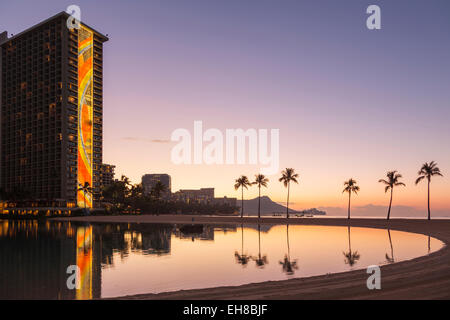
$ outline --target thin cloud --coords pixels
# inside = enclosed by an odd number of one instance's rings
[[[153,143],[169,143],[172,141],[165,139],[154,139],[135,137],[125,137],[121,140],[140,142]]]

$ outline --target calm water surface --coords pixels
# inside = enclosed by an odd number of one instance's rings
[[[217,225],[145,224],[85,224],[64,222],[12,221],[0,221],[0,299],[87,299],[210,287],[235,285],[272,280],[279,280],[340,272],[367,267],[373,264],[386,264],[414,258],[434,252],[444,246],[441,241],[424,235],[388,230],[351,227],[264,225]],[[80,272],[80,289],[71,290],[67,288],[67,268],[71,265],[78,265]]]

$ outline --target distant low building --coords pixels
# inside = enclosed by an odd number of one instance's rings
[[[232,207],[236,206],[237,199],[235,198],[221,197],[217,199],[214,195],[215,188],[202,188],[200,189],[182,189],[176,192],[172,195],[172,199],[176,201],[182,201],[188,203],[214,204],[221,205],[228,205]]]
[[[227,205],[231,207],[236,207],[237,202],[237,198],[229,198],[225,196],[226,197],[218,198],[214,198],[213,202],[214,204],[223,205]]]
[[[177,192],[173,194],[173,199],[178,201],[182,201],[188,203],[209,203],[213,202],[214,198],[214,188],[202,188],[197,190],[193,189],[182,189]]]
[[[141,179],[143,191],[145,195],[149,195],[159,180],[166,188],[166,190],[162,193],[162,197],[170,197],[171,195],[171,179],[170,175],[166,174],[144,174],[146,175],[142,176],[142,181]]]

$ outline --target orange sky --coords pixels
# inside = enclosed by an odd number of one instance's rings
[[[396,188],[394,192],[394,205],[405,205],[426,208],[426,182],[416,186],[414,183],[421,161],[408,161],[408,165],[402,165],[402,159],[393,162],[393,166],[386,166],[387,161],[364,163],[361,158],[353,164],[340,163],[331,159],[326,160],[314,155],[302,156],[289,155],[291,161],[287,161],[281,158],[281,165],[295,168],[300,175],[299,184],[291,187],[291,208],[300,209],[323,206],[340,206],[345,207],[347,203],[347,194],[342,194],[343,182],[350,177],[356,179],[361,190],[357,196],[353,196],[352,205],[359,206],[368,204],[387,205],[389,200],[389,194],[384,194],[384,186],[377,181],[384,178],[387,170],[397,169],[404,175],[402,181],[408,186]],[[141,141],[131,141],[122,139],[114,143],[115,148],[105,148],[106,152],[105,162],[112,158],[117,167],[116,172],[117,179],[122,174],[126,174],[135,182],[140,182],[141,175],[145,173],[169,173],[172,178],[172,192],[184,188],[191,188],[212,187],[216,188],[216,196],[240,197],[240,191],[234,191],[234,179],[243,173],[253,180],[260,167],[256,165],[175,165],[170,162],[170,149],[176,143],[160,143]],[[436,209],[442,209],[449,208],[449,199],[450,181],[444,176],[435,178],[432,182],[432,206]],[[278,180],[280,173],[269,177],[270,181],[268,188],[262,190],[262,194],[270,196],[273,201],[284,202],[286,197],[286,189]],[[257,197],[257,187],[252,187],[243,194],[246,199]],[[438,163],[444,175],[447,167]],[[136,156],[123,157],[124,153]]]

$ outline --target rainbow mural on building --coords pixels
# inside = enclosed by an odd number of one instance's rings
[[[81,25],[78,34],[78,182],[78,187],[84,186],[87,181],[92,188],[93,172],[93,142],[93,100],[92,96],[93,88],[93,32]],[[79,207],[92,207],[92,194],[86,193],[82,191],[77,191],[77,203]]]

